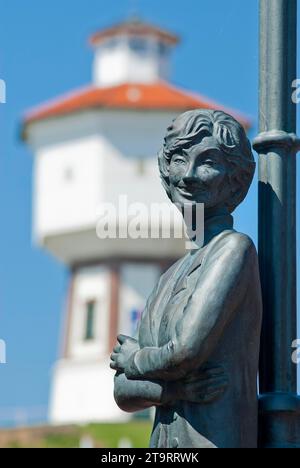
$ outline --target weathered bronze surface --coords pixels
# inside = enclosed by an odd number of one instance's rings
[[[234,230],[232,213],[246,196],[253,177],[255,166],[250,144],[242,127],[234,118],[220,111],[197,110],[187,112],[179,116],[168,129],[159,158],[159,164],[163,185],[170,199],[182,210],[187,205],[194,206],[198,203],[205,204],[204,244],[189,252],[162,276],[147,303],[135,338],[120,336],[111,356],[111,368],[117,371],[115,378],[115,400],[121,409],[130,412],[156,406],[156,414],[150,446],[165,448],[226,448],[257,447],[257,378],[262,309],[260,281],[256,249],[249,237]]]

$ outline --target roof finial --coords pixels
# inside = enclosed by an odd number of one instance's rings
[[[131,22],[139,22],[141,21],[139,13],[139,0],[129,0],[130,5],[129,10],[129,16],[128,21]]]

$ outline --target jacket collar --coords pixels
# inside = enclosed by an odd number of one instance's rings
[[[179,280],[175,288],[174,292],[175,294],[184,289],[186,289],[187,285],[188,278],[194,271],[200,267],[206,254],[210,251],[217,239],[217,238],[222,232],[233,229],[233,217],[230,215],[226,215],[224,216],[216,216],[207,220],[205,223],[205,241],[203,247],[196,249],[192,250],[183,260],[181,264],[185,261],[189,261],[190,265],[188,269],[186,274]]]

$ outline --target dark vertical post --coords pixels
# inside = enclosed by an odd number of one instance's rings
[[[259,252],[264,311],[260,365],[260,394],[259,446],[264,447],[300,447],[300,401],[297,394],[296,364],[292,362],[292,343],[296,338],[296,166],[296,154],[299,147],[299,141],[296,136],[296,105],[292,99],[292,83],[296,78],[297,0],[260,0],[260,107],[259,112],[260,132],[254,143],[254,147],[259,154]]]

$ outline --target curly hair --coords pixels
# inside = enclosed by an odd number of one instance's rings
[[[158,155],[158,160],[160,173],[163,186],[170,199],[171,199],[169,184],[169,167],[173,155],[181,149],[190,147],[199,142],[204,138],[214,136],[220,147],[229,168],[229,182],[234,180],[238,189],[233,192],[231,198],[225,202],[229,212],[233,212],[236,207],[243,201],[250,187],[255,171],[255,162],[251,148],[251,144],[247,137],[244,129],[236,119],[222,111],[203,109],[199,109],[185,112],[174,119],[170,127],[168,127],[163,146]]]

